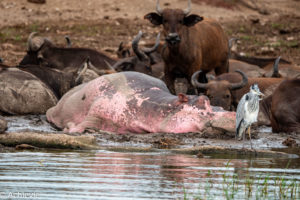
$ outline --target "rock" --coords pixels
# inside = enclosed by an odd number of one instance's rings
[[[45,4],[46,2],[46,0],[26,0],[31,3],[41,4]]]
[[[203,158],[204,156],[200,151],[196,156],[199,158]]]
[[[0,133],[3,133],[7,128],[7,123],[5,119],[1,116],[0,117]]]
[[[287,139],[282,142],[282,144],[287,146],[290,147],[296,147],[299,145],[297,144],[295,139],[291,137],[288,137]]]
[[[58,134],[47,133],[25,132],[20,132],[16,133],[12,133],[0,134],[0,143],[6,146],[11,146],[9,147],[21,145],[19,148],[25,148],[24,144],[28,145],[27,147],[34,145],[35,147],[42,148],[75,149],[96,149],[98,148],[95,137],[87,134],[78,136],[74,135]]]
[[[251,15],[253,16],[249,16],[249,20],[253,23],[251,24],[256,24],[260,22],[260,18],[259,20],[258,16]]]
[[[17,145],[16,148],[15,146],[16,150],[26,150],[24,149],[28,150],[39,149],[36,147],[31,145],[25,144],[19,144],[21,145]]]
[[[267,54],[274,53],[274,48],[272,47],[262,47],[261,50],[261,54],[265,54],[263,55]]]

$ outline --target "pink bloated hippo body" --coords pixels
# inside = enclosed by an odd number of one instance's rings
[[[122,133],[151,133],[149,132],[172,133],[201,132],[210,127],[220,130],[234,132],[235,122],[235,113],[225,111],[218,107],[211,107],[206,96],[185,95],[181,94],[177,96],[172,95],[167,88],[164,82],[160,80],[138,72],[123,72],[113,74],[102,76],[87,83],[77,86],[64,95],[57,105],[49,109],[46,114],[48,121],[67,132],[83,132],[87,129],[92,129]]]

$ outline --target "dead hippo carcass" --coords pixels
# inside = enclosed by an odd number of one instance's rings
[[[89,82],[75,87],[64,95],[57,105],[49,109],[46,114],[48,121],[67,132],[83,132],[87,129],[91,129],[109,131],[120,133],[148,133],[152,132],[171,133],[200,132],[210,129],[218,130],[224,132],[233,132],[235,125],[235,113],[224,111],[223,108],[210,106],[209,99],[205,96],[187,95],[179,94],[178,96],[172,95],[163,81],[145,74],[134,72],[121,72],[115,74],[105,75]]]

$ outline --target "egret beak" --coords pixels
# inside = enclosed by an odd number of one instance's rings
[[[261,101],[265,95],[259,91],[256,91],[256,92],[259,97]]]

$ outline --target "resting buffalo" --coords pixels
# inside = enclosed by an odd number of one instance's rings
[[[300,133],[300,94],[300,79],[292,79],[290,80],[285,80],[277,87],[272,96],[271,113],[271,124],[273,132],[295,132]]]
[[[89,67],[90,69],[90,64],[88,58],[86,62],[85,60],[81,65],[77,67],[79,71],[71,72],[66,72],[53,68],[52,68],[47,65],[39,64],[41,65],[21,65],[17,67],[21,70],[25,71],[34,75],[35,76],[47,85],[54,92],[58,99],[62,97],[63,95],[64,94],[72,88],[84,82],[87,82],[99,76],[98,74],[92,74],[92,77],[87,71]]]
[[[198,78],[199,74],[203,71],[199,71],[194,73],[191,80],[192,85],[196,88],[199,88],[205,90],[205,95],[207,95],[210,100],[212,106],[221,106],[223,109],[228,110],[235,110],[236,104],[237,106],[235,98],[234,91],[242,88],[248,83],[248,79],[246,75],[241,71],[237,70],[236,72],[237,72],[241,75],[240,82],[234,81],[223,80],[218,77],[215,79],[209,80],[208,83],[202,83],[198,82]],[[238,75],[235,73],[227,73],[227,76],[231,74]],[[221,74],[220,77],[222,76]]]
[[[73,47],[68,48],[58,47],[51,42],[51,41],[46,38],[39,37],[34,39],[35,32],[30,34],[28,41],[28,50],[26,55],[18,65],[29,65],[27,64],[38,65],[42,63],[40,62],[46,63],[50,66],[54,67],[60,70],[69,71],[77,71],[77,68],[74,69],[74,65],[76,67],[80,66],[88,57],[93,65],[100,69],[111,69],[107,66],[106,62],[113,65],[116,61],[108,56],[95,50],[86,48],[71,48]]]
[[[145,15],[144,18],[149,20],[153,25],[163,25],[163,32],[167,45],[162,51],[162,57],[165,63],[164,74],[165,72],[165,80],[168,87],[172,93],[175,93],[174,84],[175,79],[179,77],[186,78],[189,82],[193,73],[201,69],[204,75],[200,77],[200,82],[207,82],[205,75],[208,72],[214,69],[217,75],[228,72],[228,56],[229,50],[227,37],[221,26],[214,20],[204,18],[198,15],[194,14],[189,15],[191,8],[191,0],[188,1],[189,5],[186,10],[178,9],[169,9],[167,8],[162,10],[159,5],[159,0],[157,0],[156,9],[156,13],[152,12]]]
[[[114,74],[105,75],[74,88],[63,96],[56,106],[48,110],[46,114],[48,121],[67,132],[83,132],[88,129],[92,129],[117,132],[118,133],[146,133],[153,132],[174,133],[197,132],[204,132],[208,129],[223,131],[234,131],[235,123],[235,113],[225,111],[218,107],[214,107],[210,106],[209,100],[204,96],[191,95],[187,96],[182,94],[175,96],[171,94],[163,81],[145,74],[136,72],[122,72]]]
[[[276,60],[274,65],[273,66],[270,64],[263,68],[266,72],[263,75],[263,77],[271,77],[284,78],[282,77],[290,78],[294,78],[300,75],[300,67],[290,64],[284,63],[279,65],[279,64],[281,57],[279,56]]]
[[[119,58],[123,58],[112,67],[118,71],[135,71],[144,73],[153,76],[157,78],[162,79],[164,78],[164,64],[161,57],[160,52],[162,51],[163,47],[162,43],[159,41],[159,37],[157,37],[155,44],[151,43],[143,46],[147,46],[145,49],[145,47],[141,49],[139,42],[139,41],[141,37],[141,31],[132,42],[131,45],[131,49],[128,44],[124,46],[123,47],[123,43],[121,43],[118,49],[117,54]],[[146,56],[140,56],[136,58],[133,57],[129,58],[128,57],[134,53],[130,52],[133,51],[136,55],[143,54]],[[130,65],[125,63],[129,60],[127,59],[132,60]],[[142,64],[137,64],[133,65],[133,63],[140,63]],[[136,59],[140,57],[145,59]],[[151,47],[150,49],[148,48]]]
[[[248,76],[246,77],[262,77],[264,73],[265,75],[265,70],[261,68],[258,66],[254,65],[241,61],[233,59],[229,59],[229,72],[234,72],[238,70],[242,71],[243,72]]]
[[[57,103],[57,97],[49,87],[35,76],[27,72],[20,70],[16,68],[1,66],[0,75],[0,112],[8,114],[45,114],[46,111]]]
[[[152,59],[150,55],[153,52],[158,48],[159,44],[160,35],[157,36],[156,42],[154,46],[150,48],[139,49],[138,43],[142,35],[141,31],[134,39],[132,43],[134,51],[136,55],[126,58],[118,60],[109,57],[102,53],[92,49],[82,48],[65,48],[57,47],[51,42],[48,39],[40,37],[33,37],[35,33],[30,34],[28,41],[28,49],[27,54],[20,63],[19,66],[26,65],[38,65],[40,64],[49,66],[49,67],[58,69],[65,72],[74,72],[78,71],[78,67],[89,57],[90,63],[93,67],[93,69],[91,69],[99,75],[104,74],[98,71],[107,71],[107,73],[113,73],[117,71],[137,71],[149,74],[153,73],[152,72],[150,66],[152,62]],[[115,68],[111,68],[113,64]]]
[[[152,47],[148,48],[144,47],[145,48],[140,48],[139,46],[139,42],[143,34],[141,30],[135,37],[132,42],[132,49],[136,56],[124,57],[126,58],[121,59],[112,66],[112,68],[119,72],[122,71],[134,71],[144,73],[153,76],[153,72],[151,66],[151,65],[155,64],[155,62],[151,56],[152,53],[156,51],[160,43],[160,34],[157,35],[156,41],[154,45]]]

